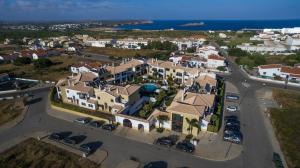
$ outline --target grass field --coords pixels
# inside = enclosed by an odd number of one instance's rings
[[[77,155],[64,150],[57,147],[53,145],[49,144],[30,138],[0,154],[0,168],[23,168],[27,167],[34,168],[42,168],[46,167],[59,168],[85,168],[89,167],[90,168],[94,168],[99,167],[97,164],[86,159],[82,159]]]
[[[19,115],[21,114],[23,109],[24,109],[23,101],[20,99],[16,99],[18,100],[6,100],[0,101],[0,126],[5,123],[10,121],[14,119]]]
[[[27,65],[17,66],[13,64],[1,64],[0,66],[1,68],[0,73],[5,73],[3,72],[9,73],[13,72],[14,73],[19,77],[35,79],[42,80],[58,81],[60,79],[69,75],[70,75],[70,69],[69,71],[70,66],[77,63],[82,60],[82,59],[69,56],[54,56],[56,57],[52,57],[48,58],[55,64],[46,69],[35,69],[33,65],[34,64]]]
[[[283,108],[277,109],[270,109],[273,124],[275,128],[277,137],[279,140],[285,156],[289,167],[292,168],[300,167],[300,122],[299,124],[300,118],[300,92],[290,91],[278,89],[273,89],[273,96],[278,103]]]
[[[93,47],[89,47],[85,49],[85,52],[88,52],[93,53],[106,55],[114,57],[142,57],[140,56],[147,57],[157,57],[163,55],[169,55],[169,53],[165,51],[158,51],[147,49],[136,50],[130,49],[111,48],[103,48]]]

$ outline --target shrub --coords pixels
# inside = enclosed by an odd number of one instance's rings
[[[39,69],[46,68],[51,67],[49,66],[53,65],[53,62],[49,59],[45,58],[41,58],[37,60],[34,62],[34,67]]]
[[[30,64],[31,63],[31,59],[28,57],[17,57],[15,61],[14,62],[15,65],[19,66],[27,64]]]
[[[155,130],[159,133],[162,133],[164,130],[164,128],[158,128]]]
[[[187,140],[189,140],[193,138],[193,135],[192,134],[188,134],[185,138]]]

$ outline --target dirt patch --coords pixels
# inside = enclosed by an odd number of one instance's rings
[[[273,89],[273,96],[274,98],[280,106],[280,108],[271,108],[270,111],[273,126],[274,126],[277,137],[280,143],[280,145],[283,150],[284,155],[285,155],[288,166],[292,168],[296,167],[300,167],[300,131],[299,133],[300,127],[299,121],[300,119],[300,92],[284,90],[282,89]]]
[[[88,159],[84,159],[77,155],[66,151],[57,147],[53,145],[30,138],[0,154],[0,167],[10,168],[23,167],[39,168],[44,167],[52,167],[56,168],[60,167],[73,168],[83,168],[90,167],[88,168],[100,167],[93,162],[89,161]]]
[[[22,112],[24,108],[24,105],[22,99],[17,99],[15,100],[4,100],[0,101],[0,125],[2,125],[14,119],[19,116]]]

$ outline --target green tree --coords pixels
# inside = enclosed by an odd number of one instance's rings
[[[15,65],[19,66],[27,64],[30,64],[31,62],[31,58],[27,57],[17,57],[15,61],[14,62]]]
[[[157,119],[159,123],[159,128],[161,128],[161,124],[163,128],[163,124],[164,122],[169,120],[169,117],[166,115],[160,115],[156,117],[158,118]]]
[[[219,66],[218,65],[217,70],[221,71],[225,71],[225,67],[223,66]]]
[[[187,129],[190,133],[191,135],[193,131],[193,127],[197,127],[198,129],[198,124],[199,124],[198,120],[194,118],[190,120],[189,118],[186,118],[186,122],[188,123],[189,127]]]
[[[38,69],[41,69],[51,67],[49,66],[53,65],[53,62],[49,59],[45,58],[41,58],[35,61],[34,62],[34,67]]]

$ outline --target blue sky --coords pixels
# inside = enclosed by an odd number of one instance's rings
[[[192,19],[196,20],[207,19],[300,19],[300,0],[0,0],[0,20],[72,20],[95,19],[160,19],[164,20],[173,19]]]

